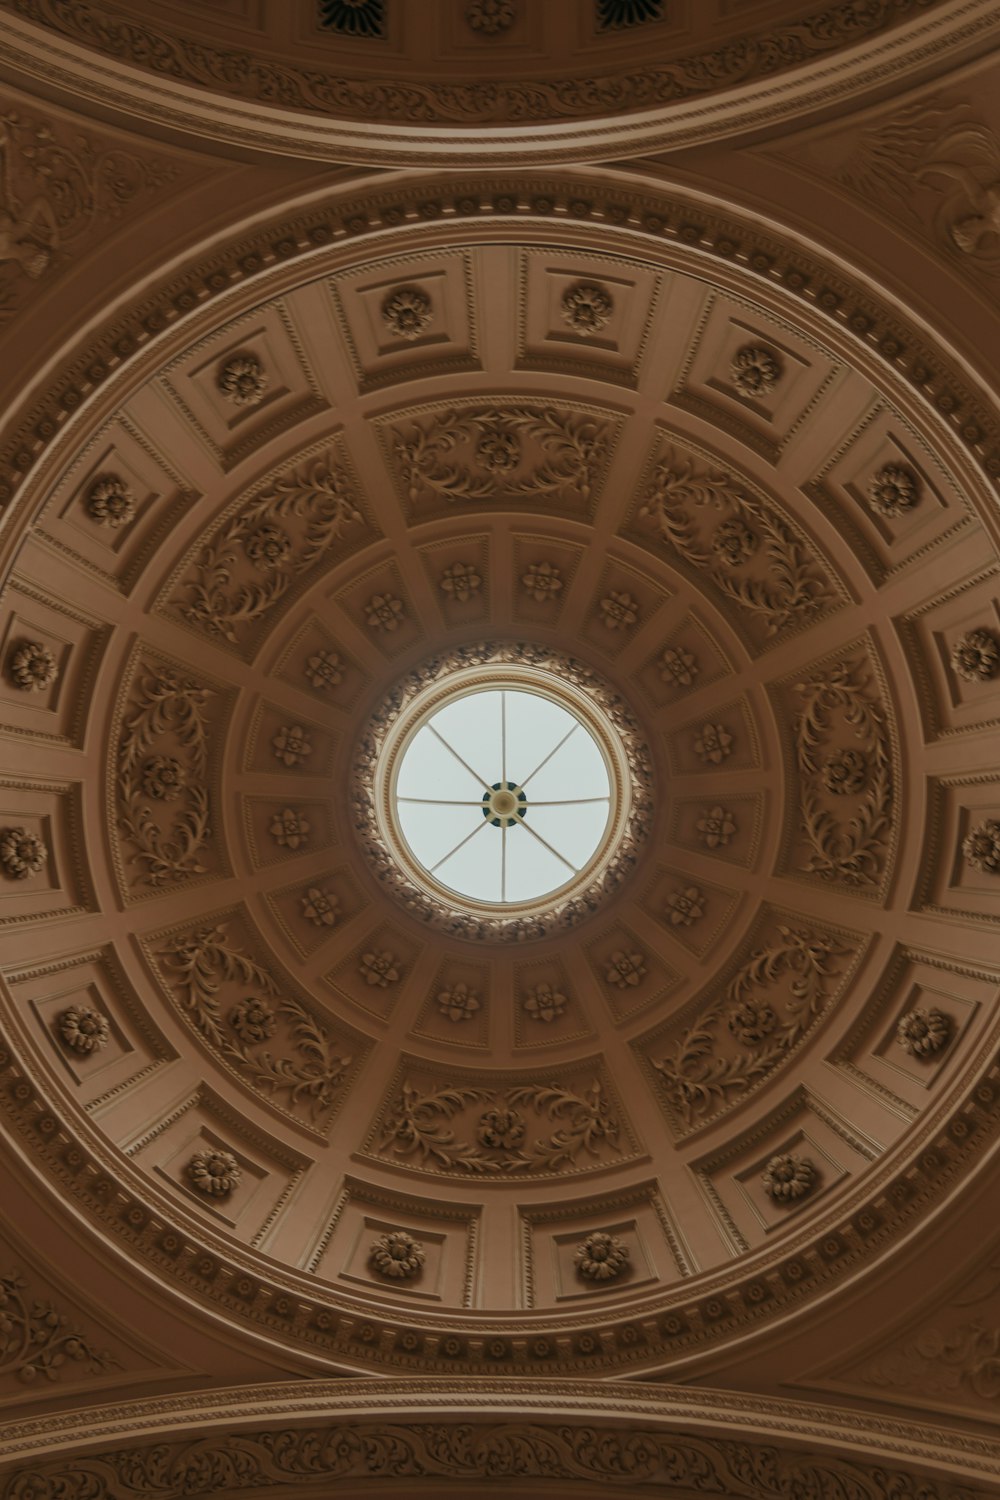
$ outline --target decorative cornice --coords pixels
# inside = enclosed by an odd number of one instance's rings
[[[724,1494],[746,1500],[794,1500],[804,1494],[830,1500],[845,1493],[871,1500],[918,1493],[927,1500],[966,1500],[999,1493],[1000,1444],[994,1438],[864,1412],[722,1391],[589,1381],[503,1381],[486,1377],[473,1385],[452,1380],[324,1381],[206,1391],[65,1411],[8,1423],[0,1445],[0,1466],[7,1477],[5,1497],[52,1494],[62,1497],[176,1495],[275,1485],[356,1481],[389,1477],[432,1481],[507,1477],[607,1484],[642,1483],[659,1492]]]
[[[780,122],[859,95],[883,82],[941,67],[989,35],[994,20],[990,0],[967,0],[957,15],[951,0],[878,0],[865,6],[843,4],[735,40],[709,53],[692,53],[652,67],[551,79],[430,82],[415,78],[340,77],[261,54],[223,49],[108,12],[83,0],[3,0],[0,47],[18,72],[149,120],[241,146],[342,162],[460,166],[471,157],[490,165],[628,157]]]

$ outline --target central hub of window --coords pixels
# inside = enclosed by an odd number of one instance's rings
[[[598,906],[633,864],[650,816],[650,768],[647,748],[628,709],[605,683],[580,662],[539,647],[503,644],[456,648],[408,674],[373,715],[358,751],[352,795],[354,822],[378,877],[418,919],[467,937],[521,940],[574,923]]]
[[[513,684],[457,688],[416,716],[394,762],[389,794],[400,833],[424,876],[460,896],[503,905],[535,901],[576,880],[590,865],[603,843],[612,813],[613,761],[581,707],[553,685],[545,692]]]

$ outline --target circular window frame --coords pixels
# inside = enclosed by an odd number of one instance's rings
[[[522,941],[572,927],[603,905],[634,867],[651,822],[652,770],[648,748],[632,711],[607,683],[577,659],[533,645],[486,643],[442,653],[406,675],[371,717],[355,757],[352,796],[354,823],[376,877],[416,919],[442,930],[475,940]],[[580,719],[599,745],[608,770],[611,791],[610,816],[597,849],[574,879],[536,899],[501,905],[460,895],[432,877],[413,854],[395,816],[395,779],[401,759],[417,732],[445,703],[469,692],[501,689],[539,693]]]

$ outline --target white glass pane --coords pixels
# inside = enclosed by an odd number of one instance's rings
[[[527,818],[532,828],[579,869],[586,864],[598,845],[606,827],[608,815],[608,802],[555,807],[530,807]]]
[[[481,798],[483,788],[479,781],[463,768],[459,763],[424,726],[413,739],[401,758],[396,785],[396,794],[400,797],[406,796],[430,798],[459,798],[473,801]]]
[[[507,692],[506,697],[508,778],[519,784],[532,773],[542,760],[577,723],[576,719],[561,707],[538,695],[521,692]]]
[[[497,690],[467,696],[447,705],[434,715],[430,723],[487,786],[501,779],[501,695]],[[458,771],[458,764],[452,757],[452,762]]]
[[[436,879],[458,892],[475,899],[499,903],[501,896],[501,831],[487,823],[479,813],[480,820],[486,826],[460,850],[443,864],[436,873]]]
[[[525,789],[529,802],[591,797],[609,795],[609,780],[605,762],[596,743],[588,731],[581,725],[539,772],[531,777]]]
[[[507,901],[522,901],[537,897],[557,888],[572,878],[574,872],[556,858],[523,827],[515,827],[508,832],[507,849]]]
[[[482,813],[475,808],[429,807],[421,804],[398,802],[399,825],[413,853],[427,869],[431,867],[483,821]]]

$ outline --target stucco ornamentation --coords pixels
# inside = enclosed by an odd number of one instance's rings
[[[290,469],[258,495],[241,505],[199,548],[170,598],[185,619],[236,646],[243,642],[250,628],[262,621],[290,589],[294,580],[308,574],[362,517],[349,478],[332,453]],[[249,554],[266,527],[267,541],[256,560]],[[278,533],[291,536],[293,527],[295,534],[287,550]]]
[[[600,1231],[594,1231],[588,1235],[575,1253],[574,1260],[578,1272],[583,1278],[594,1281],[608,1281],[618,1278],[627,1267],[629,1256],[628,1247],[616,1236]]]
[[[383,323],[393,337],[408,341],[417,340],[433,320],[432,301],[425,292],[415,286],[395,289],[383,302],[381,312]]]
[[[437,996],[438,1009],[452,1022],[469,1021],[481,1008],[481,1003],[477,992],[464,983],[457,983],[442,991]]]
[[[666,901],[666,909],[671,926],[690,927],[704,915],[704,896],[697,886],[693,885],[670,893]]]
[[[343,680],[345,668],[343,660],[337,652],[329,649],[322,649],[306,658],[305,674],[311,686],[322,692],[337,685]]]
[[[219,391],[228,401],[237,406],[246,406],[259,404],[266,390],[268,382],[267,376],[260,361],[253,355],[244,353],[231,357],[219,367],[216,378]]]
[[[398,1230],[382,1234],[371,1244],[368,1259],[379,1274],[390,1279],[411,1279],[419,1273],[425,1261],[426,1253],[423,1245],[406,1232]]]
[[[378,38],[385,36],[385,0],[320,0],[320,9],[322,24],[331,30],[348,36]]]
[[[285,766],[291,768],[302,764],[313,754],[313,746],[302,727],[298,725],[282,726],[272,738],[271,742],[274,755]]]
[[[877,470],[868,484],[867,496],[870,507],[879,514],[888,518],[894,518],[912,509],[918,502],[921,492],[920,481],[912,469],[902,464],[886,464]]]
[[[703,844],[710,849],[727,846],[736,832],[738,826],[732,814],[719,804],[702,812],[696,823],[696,829]]]
[[[80,1330],[76,1321],[58,1310],[51,1302],[29,1296],[25,1277],[13,1272],[0,1278],[0,1376],[14,1376],[22,1385],[31,1385],[40,1378],[54,1382],[65,1372],[72,1379],[81,1375],[83,1366],[88,1374],[98,1374],[120,1364],[109,1353],[97,1350]]]
[[[613,312],[613,299],[606,289],[591,283],[578,283],[566,291],[561,300],[561,316],[574,332],[584,335],[597,333],[609,323]]]
[[[21,827],[8,827],[0,831],[0,867],[9,879],[25,880],[41,872],[48,858],[48,851],[40,837]]]
[[[340,914],[340,903],[338,897],[333,893],[314,886],[309,888],[300,898],[300,903],[304,917],[318,928],[331,927],[335,925]]]
[[[229,1022],[237,1036],[245,1043],[260,1043],[273,1036],[277,1028],[277,1022],[272,1008],[267,1001],[257,997],[248,997],[235,1007],[229,1014]]]
[[[40,642],[22,641],[12,649],[8,657],[8,674],[16,686],[25,691],[44,691],[54,683],[58,675],[58,665],[54,654]]]
[[[966,681],[974,683],[988,681],[995,677],[1000,669],[1000,638],[991,630],[980,628],[966,633],[955,642],[951,654],[951,664],[955,672]]]
[[[364,607],[365,618],[369,628],[391,634],[397,631],[404,616],[405,610],[402,600],[390,594],[375,594]]]
[[[794,741],[800,781],[800,812],[803,849],[799,869],[853,887],[876,887],[886,875],[889,843],[894,817],[892,750],[886,706],[872,688],[872,670],[864,659],[844,659],[814,672],[794,688],[803,703],[794,723]]]
[[[118,749],[119,828],[129,847],[129,861],[139,867],[135,882],[155,887],[205,873],[204,852],[210,832],[209,749],[206,707],[214,691],[182,677],[170,668],[154,665],[137,673]],[[166,815],[150,805],[179,803],[179,810]]]
[[[671,1106],[686,1124],[710,1118],[736,1101],[783,1062],[830,1003],[835,975],[834,958],[843,951],[831,937],[819,932],[776,925],[772,939],[752,952],[720,995],[677,1032],[672,1046],[654,1065]],[[723,1045],[728,1031],[730,1039],[728,1053]]]
[[[629,629],[639,621],[640,605],[628,592],[612,590],[609,595],[601,599],[599,607],[600,615],[605,626],[610,630]]]
[[[457,603],[467,603],[480,593],[483,581],[480,573],[472,564],[457,562],[445,569],[440,581],[440,587],[442,592]]]
[[[88,488],[85,503],[89,516],[100,525],[115,530],[127,525],[134,519],[136,512],[135,498],[122,478],[116,475],[106,474],[96,478]]]
[[[775,1155],[769,1161],[761,1178],[762,1186],[769,1197],[780,1203],[790,1203],[803,1197],[813,1189],[817,1179],[817,1171],[811,1160],[793,1153]]]
[[[638,986],[647,973],[643,953],[618,950],[612,953],[605,967],[605,977],[607,982],[621,989]]]
[[[548,982],[542,982],[535,986],[523,997],[523,1009],[530,1018],[538,1022],[550,1023],[562,1015],[568,1004],[567,996]]]
[[[535,602],[543,603],[553,599],[564,588],[560,570],[549,562],[541,562],[531,565],[522,577],[522,586]]]
[[[1000,873],[1000,821],[993,819],[986,819],[975,827],[962,841],[962,853],[968,865],[985,873],[996,874]]]
[[[457,408],[412,423],[408,429],[393,429],[392,444],[398,470],[412,504],[428,499],[446,503],[490,501],[506,497],[547,499],[564,504],[575,499],[587,502],[609,455],[609,428],[585,414],[543,406],[513,405]]]
[[[836,597],[823,566],[775,507],[751,496],[735,476],[701,466],[678,450],[667,447],[655,468],[638,513],[656,532],[662,544],[708,578],[730,604],[759,621],[767,637],[773,637],[793,625],[802,625],[830,607]],[[721,510],[725,514],[721,525],[707,524],[705,514]],[[750,561],[761,564],[751,572],[746,566]],[[723,538],[718,550],[715,537]],[[756,544],[748,551],[751,536]]]
[[[735,737],[720,723],[705,723],[693,744],[695,752],[704,765],[720,765],[732,752]]]
[[[592,1157],[595,1165],[618,1153],[619,1124],[613,1115],[598,1078],[585,1089],[577,1090],[557,1083],[516,1085],[505,1089],[457,1085],[423,1093],[406,1082],[391,1105],[382,1127],[378,1151],[392,1159],[404,1159],[431,1170],[483,1177],[503,1173],[540,1173],[577,1165],[581,1155]],[[530,1110],[543,1129],[546,1121],[551,1133],[527,1140],[526,1112]],[[469,1139],[463,1140],[452,1122],[467,1118]],[[485,1128],[500,1145],[484,1143],[481,1131]]]
[[[896,1039],[900,1047],[907,1053],[918,1058],[929,1058],[943,1050],[950,1040],[954,1029],[950,1018],[936,1008],[917,1008],[902,1015],[897,1025]]]
[[[384,989],[399,981],[400,973],[395,956],[389,949],[363,953],[359,966],[359,971],[368,986]]]
[[[59,1035],[64,1044],[71,1050],[86,1056],[105,1048],[110,1038],[110,1027],[107,1018],[93,1007],[74,1005],[59,1013],[57,1021]]]
[[[782,375],[782,366],[776,355],[771,351],[759,345],[746,345],[736,351],[730,365],[730,378],[733,384],[742,395],[752,398],[770,394],[776,387]]]
[[[164,973],[172,985],[184,1015],[225,1064],[259,1093],[280,1098],[291,1112],[305,1111],[312,1119],[329,1111],[352,1059],[339,1054],[327,1029],[292,996],[281,991],[272,976],[246,952],[230,940],[225,924],[196,929],[167,943],[160,953]],[[280,1024],[281,1036],[273,1051],[263,1047],[262,1042],[274,1036],[265,1020],[254,1024],[250,1007],[258,1002],[246,1002],[243,1025],[224,1024],[225,989],[239,985],[254,988],[258,998]],[[266,1031],[266,1037],[253,1034]]]
[[[287,807],[274,815],[269,825],[269,831],[277,846],[295,851],[307,847],[311,826],[309,822],[298,810]]]
[[[223,1149],[208,1149],[194,1153],[187,1167],[187,1174],[193,1186],[199,1191],[209,1196],[220,1198],[229,1196],[241,1181],[242,1173],[235,1156]]]
[[[501,33],[509,29],[517,17],[513,0],[470,0],[466,7],[465,14],[467,23],[473,30],[489,36]]]
[[[679,647],[665,649],[660,658],[660,676],[665,681],[671,681],[682,687],[690,687],[699,673],[700,669],[694,654]]]

